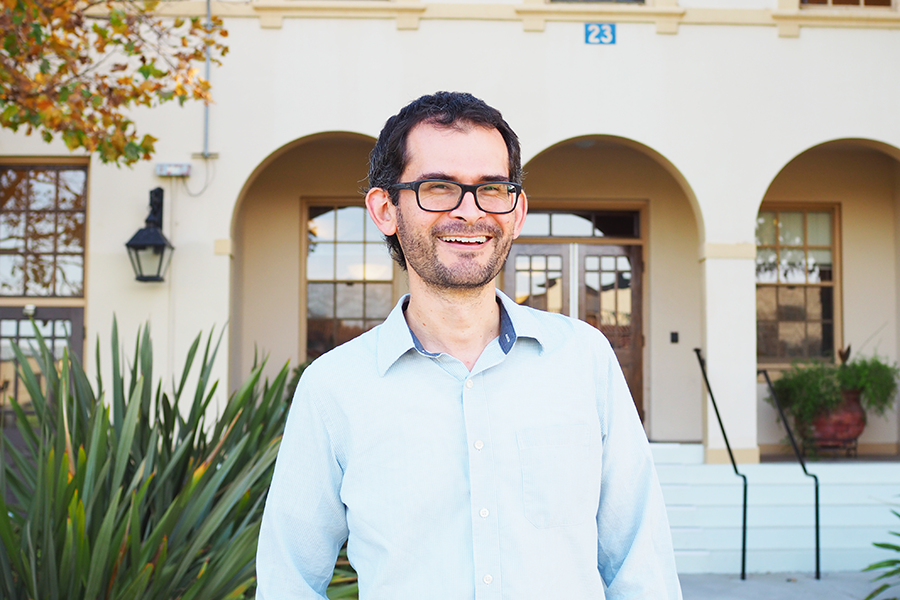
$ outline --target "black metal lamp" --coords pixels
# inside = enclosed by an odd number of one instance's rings
[[[145,222],[145,227],[137,231],[134,235],[126,244],[137,281],[146,282],[161,282],[170,262],[174,248],[161,231],[163,210],[163,189],[159,187],[150,191],[150,213]]]

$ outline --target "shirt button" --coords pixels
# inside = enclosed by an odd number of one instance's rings
[[[482,518],[485,518],[489,516],[489,513],[488,509],[484,508],[482,508],[479,513]]]
[[[467,379],[465,383],[465,387],[468,389],[470,389],[474,386],[474,382],[470,379]]]
[[[490,584],[493,580],[492,576],[489,574],[488,574],[483,577],[484,584]]]
[[[483,441],[479,440],[478,440],[474,442],[474,446],[476,450],[480,450],[479,451],[483,449],[484,445]]]

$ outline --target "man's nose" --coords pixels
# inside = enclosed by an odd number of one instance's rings
[[[460,203],[450,214],[451,217],[459,218],[469,221],[473,221],[484,216],[486,213],[479,208],[476,201],[474,192],[467,190],[464,194]]]

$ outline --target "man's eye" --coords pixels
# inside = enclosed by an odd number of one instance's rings
[[[421,190],[427,193],[449,193],[458,189],[457,187],[449,183],[443,182],[428,182],[422,186]]]

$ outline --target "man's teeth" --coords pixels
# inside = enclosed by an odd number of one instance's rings
[[[484,243],[488,240],[487,236],[469,237],[445,236],[441,238],[441,239],[447,242],[470,243]]]

